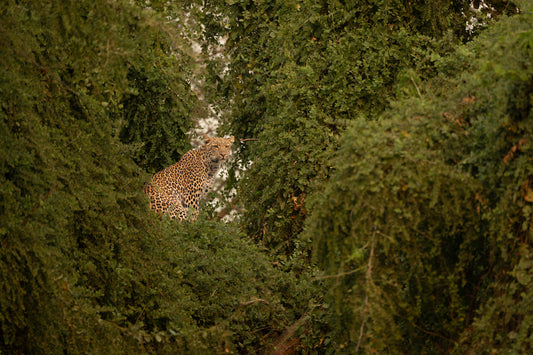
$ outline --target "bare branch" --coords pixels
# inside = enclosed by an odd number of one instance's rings
[[[287,328],[285,330],[278,339],[274,341],[272,348],[273,348],[271,354],[276,355],[280,355],[289,353],[290,348],[293,343],[288,341],[293,337],[295,333],[309,318],[311,313],[316,306],[314,306],[303,314],[297,321]]]
[[[262,299],[255,299],[253,300],[239,304],[238,308],[239,307],[243,307],[251,305],[255,303],[262,303],[268,305],[270,303]]]
[[[410,76],[410,78],[416,90],[419,97],[422,98],[422,96],[418,86],[417,85],[412,73],[411,71]]]
[[[367,289],[365,297],[364,306],[362,312],[363,320],[362,320],[360,329],[359,336],[355,352],[358,353],[360,347],[362,343],[364,334],[364,328],[369,315],[369,311],[370,305],[368,298],[368,288],[373,285],[372,274],[372,263],[374,254],[375,236],[377,231],[374,227],[374,231],[372,234],[370,243],[371,243],[370,255],[368,261],[367,266],[366,277],[365,275],[367,285]]]

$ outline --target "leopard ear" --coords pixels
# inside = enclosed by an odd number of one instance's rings
[[[203,134],[202,136],[204,140],[205,143],[207,143],[213,138],[210,138],[207,134]]]
[[[230,140],[233,144],[234,140],[234,136],[232,136],[229,138],[229,142]]]

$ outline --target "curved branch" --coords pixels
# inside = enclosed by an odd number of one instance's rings
[[[258,302],[261,303],[268,305],[270,303],[262,299],[255,299],[253,300],[239,304],[238,307],[243,307],[248,306],[250,305]]]

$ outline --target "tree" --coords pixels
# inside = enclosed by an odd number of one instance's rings
[[[302,230],[307,213],[306,198],[314,193],[312,181],[327,181],[331,168],[329,160],[338,148],[338,140],[348,122],[363,116],[370,120],[378,118],[396,96],[403,82],[413,83],[436,75],[434,60],[447,52],[465,36],[463,12],[468,13],[466,3],[440,1],[432,4],[369,1],[356,3],[302,1],[262,2],[238,1],[213,1],[207,3],[206,28],[213,39],[227,35],[225,46],[229,65],[212,64],[210,85],[219,96],[212,96],[221,111],[226,114],[227,126],[238,138],[256,137],[259,141],[247,143],[239,153],[238,163],[247,168],[239,187],[239,195],[245,210],[242,221],[247,233],[271,246],[289,254]]]
[[[2,140],[1,256],[2,270],[1,328],[2,350],[52,354],[60,349],[75,349],[86,342],[93,344],[101,339],[101,346],[119,333],[113,326],[99,324],[100,319],[112,320],[105,308],[120,305],[126,290],[120,286],[119,265],[124,257],[121,247],[149,226],[142,212],[147,203],[140,192],[145,179],[118,140],[121,121],[117,119],[123,97],[129,91],[128,68],[154,58],[139,57],[138,53],[153,45],[152,39],[165,31],[153,21],[152,14],[121,2],[111,5],[104,1],[38,2],[4,2],[1,7],[2,51],[1,60],[1,132]],[[76,330],[91,328],[90,334],[80,337]],[[100,339],[98,331],[110,334]]]
[[[333,321],[337,326],[337,345],[361,351],[430,353],[439,352],[529,352],[531,347],[529,315],[531,311],[529,270],[531,254],[531,211],[529,197],[532,157],[528,142],[532,130],[531,99],[531,8],[523,3],[523,14],[502,19],[470,44],[458,47],[450,56],[441,58],[435,63],[440,73],[434,78],[418,85],[419,94],[394,102],[375,124],[363,118],[353,123],[344,135],[333,166],[335,170],[322,192],[313,195],[312,212],[306,227],[306,236],[314,240],[317,259],[330,279],[331,298],[336,310]]]
[[[0,136],[2,140],[0,157],[0,352],[42,354],[91,352],[117,354],[172,353],[219,351],[252,352],[278,342],[285,329],[298,321],[312,305],[314,286],[309,276],[296,276],[275,267],[261,248],[249,242],[236,225],[207,220],[203,214],[195,224],[180,224],[152,215],[142,188],[149,177],[135,162],[150,170],[164,164],[187,144],[184,133],[198,109],[196,96],[189,88],[193,64],[174,24],[164,21],[161,14],[126,1],[77,1],[12,1],[0,4]],[[138,149],[139,142],[147,142],[144,148]],[[293,339],[295,331],[282,339]]]
[[[149,7],[158,12],[157,22],[171,24],[169,28],[150,34],[143,38],[148,44],[144,47],[138,49],[135,60],[128,60],[128,77],[129,88],[123,97],[118,115],[124,121],[120,134],[121,141],[135,149],[135,159],[138,165],[152,173],[159,171],[174,163],[191,148],[187,135],[198,119],[205,115],[205,108],[192,89],[192,84],[198,71],[197,59],[191,47],[195,38],[194,22],[186,20],[191,16],[188,4],[179,2],[170,4],[166,2],[152,1]],[[143,1],[138,1],[140,7],[147,5]]]

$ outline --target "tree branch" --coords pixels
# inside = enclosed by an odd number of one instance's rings
[[[364,334],[364,329],[366,322],[368,318],[368,314],[370,306],[368,299],[368,288],[373,285],[372,274],[372,263],[374,254],[374,250],[376,229],[375,228],[372,234],[370,243],[371,245],[370,253],[367,265],[367,269],[365,277],[366,278],[367,288],[365,297],[364,306],[362,312],[363,320],[362,320],[360,329],[359,336],[355,352],[358,353],[360,347],[362,343]]]
[[[410,78],[416,90],[419,97],[422,98],[422,96],[418,86],[417,85],[413,76],[412,72],[410,72]]]
[[[255,299],[253,300],[239,304],[238,307],[243,307],[248,306],[255,303],[262,303],[268,305],[270,303],[262,299]]]

